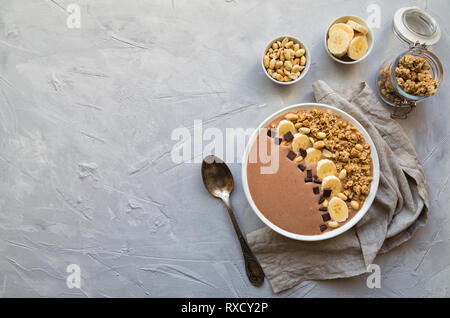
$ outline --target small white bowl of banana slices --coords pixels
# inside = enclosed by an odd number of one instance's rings
[[[373,47],[373,34],[371,29],[363,19],[355,16],[344,16],[333,21],[327,29],[325,35],[325,47],[330,57],[337,62],[343,64],[355,64],[364,60],[370,53]]]

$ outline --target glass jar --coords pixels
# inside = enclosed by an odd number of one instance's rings
[[[394,58],[391,58],[384,62],[380,69],[377,79],[377,86],[379,95],[382,101],[395,108],[391,116],[392,118],[406,119],[408,115],[416,105],[419,102],[434,95],[443,80],[443,67],[438,57],[426,48],[435,43],[440,39],[440,30],[436,22],[428,13],[415,7],[411,8],[403,8],[397,11],[394,17],[393,30],[397,37],[409,44],[409,49]]]

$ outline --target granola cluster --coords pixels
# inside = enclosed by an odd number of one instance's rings
[[[409,54],[402,57],[396,67],[395,72],[397,83],[402,90],[407,93],[416,96],[431,96],[435,94],[439,84],[433,77],[430,71],[430,66],[426,58]],[[390,65],[381,68],[380,74],[382,78],[377,82],[381,93],[388,100],[394,103],[399,103],[403,100],[396,93],[390,78]]]
[[[343,193],[348,200],[363,202],[369,193],[370,189],[370,184],[373,179],[371,165],[371,152],[370,145],[365,141],[363,136],[356,127],[346,122],[338,116],[329,111],[325,111],[314,109],[308,112],[302,111],[297,114],[297,119],[291,118],[295,125],[296,129],[303,133],[307,133],[311,141],[315,148],[321,148],[323,156],[335,162],[335,164],[344,189]]]
[[[396,70],[396,79],[398,84],[403,90],[409,94],[417,96],[431,96],[435,94],[439,85],[430,72],[430,66],[426,58],[422,57],[418,57],[411,55],[404,55],[398,63]]]

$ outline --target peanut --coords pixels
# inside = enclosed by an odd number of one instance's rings
[[[294,121],[298,120],[298,115],[296,114],[290,113],[286,115],[285,114],[285,119],[290,121]]]
[[[292,68],[293,67],[291,62],[289,61],[285,61],[284,63],[284,67],[288,70],[290,71]]]
[[[270,59],[269,67],[270,69],[274,69],[276,62],[275,58],[274,60],[273,58],[271,61]]]
[[[328,225],[330,228],[335,228],[339,227],[339,223],[335,221],[330,221],[329,220]]]
[[[284,55],[285,59],[289,61],[291,58],[290,51],[288,50],[284,50]]]
[[[310,133],[310,128],[305,127],[301,127],[299,130],[300,132],[306,135]]]
[[[300,66],[296,64],[292,67],[292,72],[295,73],[296,73],[300,70]]]
[[[289,76],[292,80],[296,80],[299,76],[298,74],[294,73],[290,74]]]
[[[347,176],[347,171],[344,169],[342,169],[339,174],[339,178],[340,180],[344,180]]]
[[[359,209],[359,203],[357,201],[353,200],[350,202],[350,207],[351,205],[352,209],[357,210]]]
[[[264,66],[266,69],[269,68],[270,64],[270,59],[268,55],[265,55],[263,59]]]
[[[315,142],[313,146],[315,147],[313,148],[320,149],[321,149],[325,147],[325,143],[322,141],[319,141]]]
[[[333,154],[331,152],[326,149],[325,148],[322,152],[322,155],[326,158],[332,158],[333,156]]]
[[[299,58],[303,56],[305,53],[305,49],[301,48],[303,49],[300,49],[295,52],[295,56]]]
[[[303,55],[300,59],[300,64],[301,66],[305,66],[306,64],[306,57]]]

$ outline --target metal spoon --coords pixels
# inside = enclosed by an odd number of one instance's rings
[[[227,209],[241,246],[245,262],[246,272],[251,283],[255,286],[260,286],[264,281],[264,273],[260,265],[247,244],[241,232],[231,207],[230,202],[230,195],[234,186],[234,181],[231,172],[227,166],[222,160],[215,156],[208,156],[203,160],[202,167],[202,178],[206,188],[214,197],[219,198],[225,203]]]

